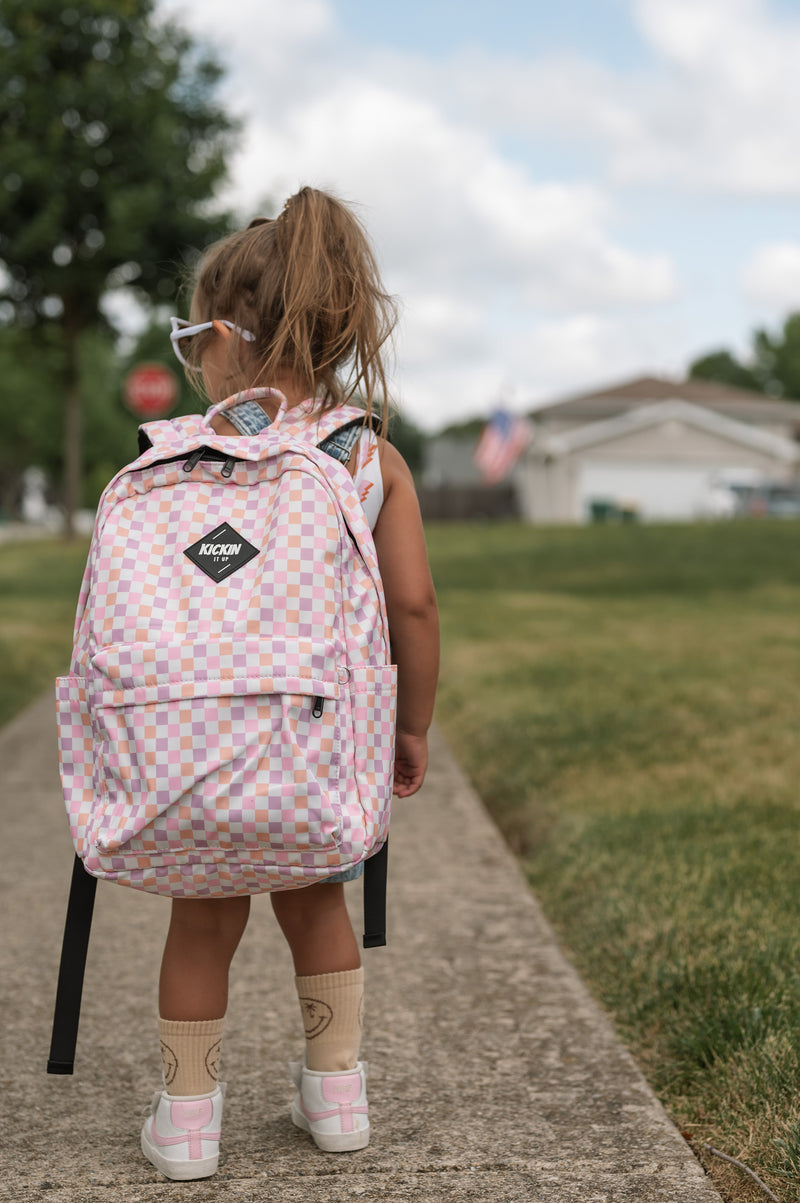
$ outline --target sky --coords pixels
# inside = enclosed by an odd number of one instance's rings
[[[500,400],[516,412],[646,373],[682,377],[694,357],[724,347],[746,356],[755,327],[777,328],[800,299],[800,0],[445,0],[406,0],[400,5],[361,0],[237,0],[221,8],[218,0],[158,0],[157,9],[215,48],[227,71],[218,99],[244,121],[224,199],[243,219],[276,212],[287,196],[304,184],[327,188],[354,205],[373,237],[386,286],[401,302],[392,381],[402,411],[427,430],[488,413]]]

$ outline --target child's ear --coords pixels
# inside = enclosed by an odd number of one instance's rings
[[[229,377],[232,387],[232,392],[248,386],[237,379],[236,370],[244,371],[250,361],[250,353],[247,341],[237,335],[233,342],[234,333],[228,326],[217,320],[213,320],[213,327],[216,333],[222,336],[227,345],[228,361],[231,369]]]
[[[244,370],[252,361],[252,350],[248,340],[238,335],[228,327],[215,322],[215,328],[221,327],[229,344],[229,356],[232,362],[235,353],[235,362],[239,369]]]

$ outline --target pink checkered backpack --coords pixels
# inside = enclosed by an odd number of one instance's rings
[[[69,910],[90,916],[96,877],[174,897],[222,897],[304,886],[367,861],[365,880],[365,946],[384,943],[385,848],[392,796],[396,671],[391,662],[384,596],[371,532],[349,472],[331,456],[363,427],[364,412],[347,406],[320,414],[282,402],[275,422],[254,436],[220,436],[211,429],[210,418],[253,393],[229,399],[202,415],[150,423],[139,432],[143,453],[114,477],[101,498],[78,606],[70,674],[56,681],[61,778],[77,857]],[[59,989],[63,1011],[75,1010],[74,1032],[51,1050],[50,1072],[71,1072],[81,983],[74,984],[76,948],[88,941],[88,923],[69,920]]]

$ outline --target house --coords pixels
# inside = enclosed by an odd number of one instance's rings
[[[646,377],[542,407],[530,416],[533,432],[531,445],[513,473],[523,517],[537,523],[582,522],[612,506],[647,520],[689,520],[730,512],[731,488],[761,482],[797,486],[800,473],[800,403],[773,399],[705,380],[675,381]]]

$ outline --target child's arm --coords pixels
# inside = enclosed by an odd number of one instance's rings
[[[415,794],[422,784],[427,766],[427,733],[432,717],[438,673],[439,653],[439,630],[436,597],[429,567],[418,501],[411,474],[401,455],[387,443],[382,450],[381,465],[384,488],[384,501],[373,533],[385,592],[393,659],[398,667],[398,701],[394,791],[400,798]]]

